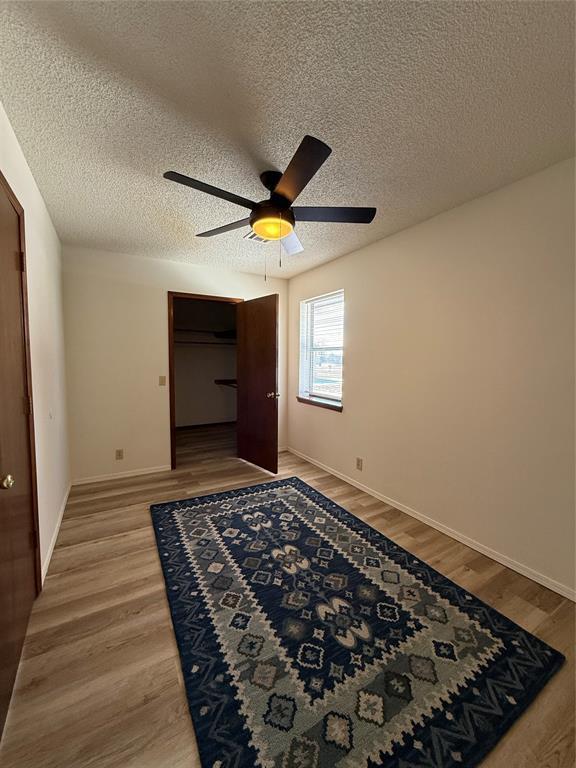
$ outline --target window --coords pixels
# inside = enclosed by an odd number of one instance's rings
[[[300,305],[300,352],[299,397],[301,401],[311,402],[338,410],[342,410],[343,331],[344,311],[344,291],[339,291],[304,301]]]

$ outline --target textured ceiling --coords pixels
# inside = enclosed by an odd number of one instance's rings
[[[259,2],[21,2],[0,4],[0,95],[63,242],[103,249],[221,266],[249,272],[262,272],[266,253],[269,273],[289,277],[573,155],[573,71],[574,5],[570,2],[280,2]],[[195,233],[244,217],[246,210],[162,179],[163,170],[173,169],[255,200],[267,196],[257,177],[264,168],[283,169],[306,132],[330,143],[334,152],[298,200],[299,205],[373,205],[379,209],[372,225],[302,223],[296,228],[306,251],[278,263],[279,245],[246,242],[238,230],[210,240],[194,238]]]

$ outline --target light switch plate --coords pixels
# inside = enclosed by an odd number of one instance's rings
[[[161,376],[163,375],[159,376],[159,386],[166,386],[166,376]]]

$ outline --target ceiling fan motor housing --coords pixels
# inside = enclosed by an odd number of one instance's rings
[[[293,228],[295,223],[295,217],[290,208],[279,204],[273,200],[268,200],[256,204],[250,216],[250,224],[252,227],[254,223],[264,218],[283,219],[281,220],[288,222]]]

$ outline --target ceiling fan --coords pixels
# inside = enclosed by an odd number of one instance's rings
[[[277,171],[269,170],[260,174],[260,180],[270,194],[268,199],[256,202],[170,170],[162,175],[171,180],[247,208],[251,211],[250,215],[238,221],[200,233],[197,237],[210,237],[243,227],[250,226],[258,238],[265,241],[279,239],[284,250],[289,256],[304,250],[294,230],[296,222],[370,223],[375,216],[376,207],[292,206],[295,200],[317,172],[332,152],[328,145],[316,138],[306,134],[283,174]]]

